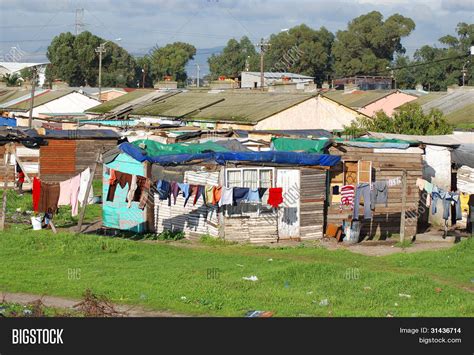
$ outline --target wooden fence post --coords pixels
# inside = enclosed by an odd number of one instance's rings
[[[77,228],[77,232],[79,233],[81,232],[86,208],[88,200],[95,174],[97,166],[97,164],[101,162],[101,155],[100,151],[97,155],[97,157],[92,169],[90,178],[87,187],[84,199],[82,203],[82,205],[80,213],[79,220]]]
[[[10,159],[10,150],[12,146],[11,142],[10,144],[5,145],[5,162],[4,183],[3,200],[1,213],[0,218],[0,231],[4,230],[6,214],[7,199],[8,177],[8,162]]]
[[[402,176],[402,204],[401,211],[400,232],[400,243],[403,243],[405,239],[405,224],[406,204],[407,183],[407,171],[403,169]]]

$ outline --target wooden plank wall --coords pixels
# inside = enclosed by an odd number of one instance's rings
[[[95,140],[87,139],[82,140],[77,140],[76,147],[76,173],[80,173],[88,167],[92,167],[96,160],[98,152],[103,152],[111,149],[117,147],[117,141],[114,139],[110,140],[100,139]],[[98,164],[95,174],[95,179],[100,179],[102,175],[102,164]]]
[[[155,192],[154,196],[155,206],[155,228],[157,235],[165,230],[178,231],[183,231],[188,239],[198,239],[200,236],[208,234],[215,237],[219,236],[219,225],[217,208],[204,205],[201,196],[195,205],[193,205],[194,196],[189,199],[185,207],[184,204],[185,198],[180,194],[177,199],[175,205],[173,199],[170,207],[167,200],[159,200],[158,196]],[[185,171],[184,182],[191,184],[208,185],[217,186],[219,181],[219,171],[210,172],[196,171]]]
[[[6,145],[1,145],[0,148],[0,188],[2,189],[4,188],[4,184],[5,174],[7,174],[7,187],[12,189],[15,185],[15,167],[16,166],[8,164],[11,162],[7,162],[7,166],[5,168],[5,159]]]
[[[352,161],[361,160],[367,160],[372,161],[373,172],[375,175],[375,180],[385,180],[402,177],[402,170],[406,168],[407,174],[407,189],[405,230],[406,236],[413,236],[417,233],[418,212],[420,197],[420,190],[415,186],[416,179],[422,177],[422,153],[374,153],[373,149],[344,146],[343,149],[347,152],[342,152],[335,147],[329,149],[330,154],[342,156],[342,160]],[[383,205],[377,205],[374,211],[372,220],[363,220],[361,235],[369,238],[376,237],[384,239],[400,232],[401,202],[401,185],[389,187],[388,196],[388,208]],[[341,211],[339,203],[331,205],[328,209],[327,222],[342,225],[342,219],[351,215],[351,211],[347,209]],[[342,171],[342,164],[340,164],[332,170],[336,173]],[[359,209],[360,217],[363,218],[363,204]]]
[[[323,234],[324,220],[324,212],[326,197],[326,171],[317,169],[301,168],[301,175],[300,200],[300,236],[302,240],[311,239],[315,239],[322,238]]]

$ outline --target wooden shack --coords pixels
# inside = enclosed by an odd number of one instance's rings
[[[41,146],[39,158],[39,176],[43,181],[56,182],[64,181],[81,172],[95,163],[98,154],[116,147],[119,136],[112,130],[65,130],[61,131],[47,131],[44,137],[48,145]],[[99,179],[102,175],[102,168],[99,164],[94,177]]]
[[[404,149],[394,149],[368,148],[351,146],[340,143],[329,148],[329,154],[341,156],[341,163],[331,169],[327,216],[327,223],[342,225],[342,221],[352,215],[352,210],[347,207],[341,207],[340,196],[333,195],[332,187],[347,185],[356,185],[361,182],[389,181],[394,185],[388,187],[388,206],[376,204],[372,219],[363,220],[363,205],[359,209],[359,220],[362,221],[362,226],[360,238],[376,238],[385,239],[395,234],[399,234],[402,210],[402,179],[404,171],[406,171],[405,236],[412,236],[416,235],[418,223],[418,217],[424,213],[423,209],[428,207],[420,205],[420,191],[416,185],[416,179],[422,177],[423,163],[422,158],[423,150],[417,147],[411,147]]]
[[[236,206],[218,207],[205,205],[201,198],[194,205],[190,202],[184,207],[184,197],[178,196],[176,203],[169,205],[167,200],[160,200],[156,193],[154,197],[155,205],[155,232],[160,233],[165,230],[178,231],[183,231],[188,239],[198,238],[204,235],[208,235],[230,241],[255,243],[274,242],[281,240],[306,240],[322,238],[324,226],[324,209],[326,197],[326,178],[327,170],[322,167],[308,167],[276,166],[266,164],[262,166],[243,165],[235,166],[217,166],[202,172],[202,167],[195,167],[184,173],[184,182],[192,184],[233,187],[283,187],[283,202],[278,209],[274,209],[267,205],[265,199],[260,203],[241,203]]]

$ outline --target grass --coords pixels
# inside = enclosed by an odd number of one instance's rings
[[[472,269],[474,262],[474,240],[468,239],[450,249],[376,257],[354,254],[347,250],[330,251],[323,248],[302,244],[297,248],[284,247],[278,248],[213,243],[206,238],[200,243],[135,241],[126,239],[62,233],[55,235],[48,231],[35,232],[14,224],[0,236],[0,291],[21,292],[79,298],[87,288],[98,294],[106,295],[114,302],[140,306],[156,310],[165,310],[194,315],[243,316],[248,310],[266,310],[275,312],[275,316],[409,316],[474,316],[473,278]],[[69,279],[70,270],[80,270],[80,278]],[[258,281],[254,282],[241,279],[253,275],[258,276]],[[326,298],[329,305],[319,305]],[[399,294],[409,294],[409,298]]]

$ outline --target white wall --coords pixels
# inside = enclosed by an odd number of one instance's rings
[[[349,125],[360,114],[354,110],[341,105],[321,96],[317,96],[285,110],[259,122],[254,128],[258,130],[273,129],[325,129],[327,130],[342,129],[344,125]]]

